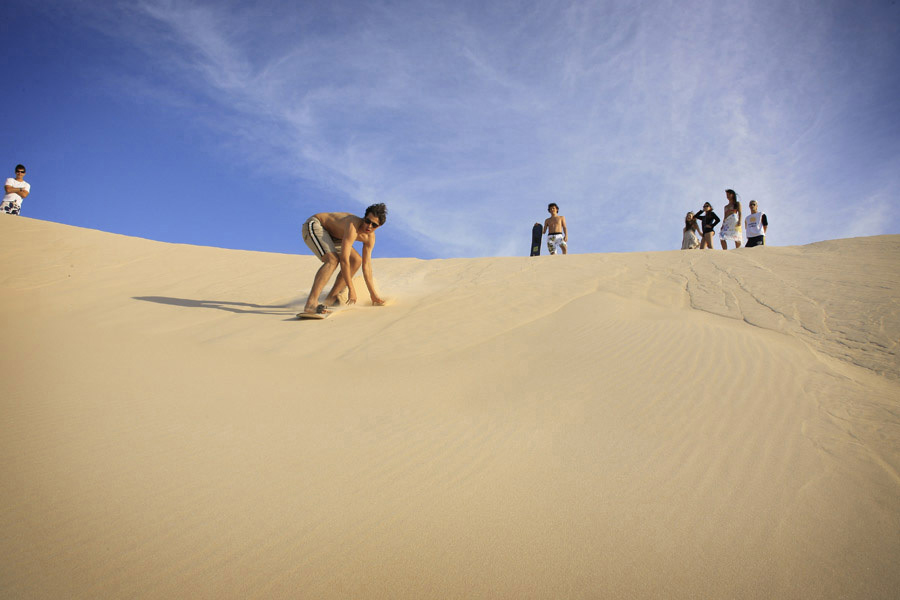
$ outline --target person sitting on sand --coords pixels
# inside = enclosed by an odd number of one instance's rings
[[[697,249],[700,245],[700,230],[695,218],[693,212],[688,212],[685,218],[685,225],[683,231],[683,241],[681,249],[683,250],[690,249]]]
[[[746,248],[765,245],[765,234],[767,230],[768,223],[765,213],[758,212],[758,205],[755,200],[751,200],[749,204],[751,214],[745,219],[747,238]]]
[[[549,254],[554,255],[560,247],[563,254],[567,254],[567,243],[568,239],[566,222],[565,217],[558,214],[559,208],[555,203],[550,203],[547,208],[552,216],[545,220],[543,234],[549,232],[547,239],[547,243]]]
[[[702,237],[700,249],[712,249],[714,234],[715,234],[714,227],[720,222],[720,218],[713,212],[711,204],[708,202],[703,205],[703,210],[699,211],[695,213],[695,219],[701,219],[702,229]]]
[[[386,222],[387,210],[385,204],[379,203],[368,207],[363,218],[347,213],[319,213],[312,216],[304,223],[302,234],[304,242],[323,263],[317,272],[303,312],[308,313],[328,313],[326,306],[338,305],[337,297],[344,289],[348,289],[348,304],[356,304],[357,297],[352,278],[361,266],[365,280],[373,305],[379,306],[385,304],[375,290],[371,264],[371,256],[375,241],[375,230]],[[319,304],[318,299],[325,285],[339,265],[340,271],[333,287],[326,298],[325,304]],[[362,242],[362,257],[352,246],[357,241]]]
[[[724,208],[724,218],[720,232],[720,239],[723,250],[728,250],[727,241],[733,241],[736,248],[740,248],[742,243],[742,208],[740,203],[734,190],[729,189],[725,191],[728,203]]]

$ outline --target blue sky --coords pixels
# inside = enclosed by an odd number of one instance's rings
[[[720,213],[729,187],[770,215],[769,243],[787,245],[851,236],[900,233],[893,197],[900,188],[900,5],[895,1],[553,1],[268,1],[145,0],[130,2],[12,0],[2,19],[5,92],[0,100],[6,130],[0,169],[25,163],[33,194],[23,203],[25,216],[171,242],[288,253],[309,253],[298,234],[305,217],[320,211],[361,212],[371,202],[388,203],[389,223],[379,232],[375,256],[434,258],[527,255],[532,223],[545,219],[547,202],[557,202],[568,221],[572,253],[678,249],[684,214],[710,200]]]

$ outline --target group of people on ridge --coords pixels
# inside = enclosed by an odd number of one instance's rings
[[[722,249],[727,250],[729,241],[733,242],[735,248],[740,248],[743,242],[742,219],[746,230],[747,241],[746,248],[765,245],[765,235],[767,231],[768,221],[766,215],[758,210],[758,204],[754,199],[749,202],[750,213],[744,220],[741,204],[735,191],[729,189],[725,191],[728,202],[724,208],[724,221],[714,212],[711,204],[707,201],[700,211],[686,213],[682,249],[712,249],[716,225],[722,223],[719,235]]]

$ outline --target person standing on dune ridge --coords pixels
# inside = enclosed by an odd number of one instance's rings
[[[758,205],[755,200],[751,200],[749,204],[751,214],[747,216],[745,220],[747,240],[746,248],[765,245],[765,235],[767,232],[768,223],[767,216],[763,213],[758,211]]]
[[[700,249],[712,249],[715,232],[714,228],[720,222],[720,218],[714,212],[710,203],[706,202],[703,206],[703,209],[694,213],[694,218],[699,219],[702,225],[702,237]]]
[[[700,234],[700,230],[693,213],[692,212],[688,212],[685,218],[685,225],[683,229],[683,235],[682,250],[695,249],[699,247],[701,243]]]
[[[559,210],[558,206],[554,203],[548,204],[548,212],[552,215],[545,221],[543,233],[549,233],[547,239],[548,252],[554,256],[561,247],[563,254],[567,254],[567,245],[568,239],[566,222],[565,217],[558,214]]]
[[[725,191],[728,203],[724,208],[724,218],[720,232],[720,238],[722,249],[727,250],[727,242],[731,241],[735,244],[735,248],[740,248],[742,244],[742,207],[737,195],[734,190],[729,189]]]
[[[22,200],[30,194],[30,184],[24,181],[24,177],[26,170],[24,166],[20,164],[15,167],[15,176],[6,180],[5,187],[5,194],[0,205],[0,212],[16,215],[20,215]]]

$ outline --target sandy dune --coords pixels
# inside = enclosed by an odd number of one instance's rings
[[[4,367],[0,383],[0,598],[897,598],[900,579],[900,236],[849,239],[786,248],[452,260],[380,259],[374,269],[388,307],[359,306],[321,322],[294,320],[318,263],[311,255],[279,255],[165,244],[21,218],[0,218],[0,327]]]

